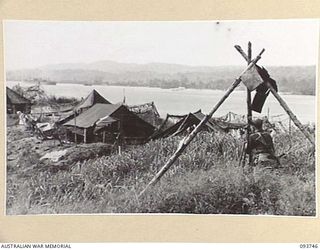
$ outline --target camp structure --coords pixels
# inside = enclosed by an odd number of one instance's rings
[[[148,103],[141,104],[139,105],[133,105],[127,106],[130,111],[134,113],[142,119],[156,127],[160,125],[161,125],[162,121],[162,119],[161,119],[158,111],[153,101]]]
[[[86,97],[78,104],[73,108],[70,110],[65,111],[67,112],[61,112],[60,115],[61,116],[59,122],[58,120],[58,124],[63,124],[72,119],[76,116],[80,114],[84,111],[88,109],[94,105],[98,103],[103,104],[111,104],[111,102],[110,102],[106,99],[94,89],[94,90],[91,91],[87,97]]]
[[[95,104],[97,103],[106,104],[110,104],[112,103],[107,100],[94,89],[91,93],[78,104],[74,109],[75,111],[80,112],[84,111],[91,107]]]
[[[198,111],[184,115],[173,115],[167,114],[166,118],[159,128],[151,137],[151,139],[156,139],[169,137],[179,135],[185,135],[195,128],[194,127],[198,125],[205,116],[199,109]],[[243,129],[246,127],[246,123],[242,122],[234,122],[226,121],[225,116],[220,118],[211,118],[202,128],[203,131],[214,132],[212,131],[228,132],[231,130]]]
[[[127,144],[137,144],[145,142],[148,137],[154,132],[154,126],[144,121],[132,112],[125,106],[121,104],[109,104],[97,103],[72,119],[62,124],[65,129],[66,127],[66,133],[68,140],[72,141],[88,143],[93,142],[98,142],[113,143],[116,141],[120,141]]]
[[[148,191],[150,187],[155,185],[183,153],[184,151],[196,136],[206,125],[210,121],[214,114],[237,87],[238,87],[242,81],[247,89],[247,138],[249,138],[251,131],[250,127],[252,120],[252,109],[259,113],[269,92],[274,96],[293,122],[300,130],[311,144],[312,150],[313,152],[315,149],[315,139],[305,128],[282,98],[277,92],[277,86],[275,81],[271,78],[266,69],[257,65],[257,64],[265,50],[264,48],[260,52],[253,60],[252,55],[252,46],[250,41],[248,44],[248,52],[246,53],[239,45],[235,45],[236,49],[246,61],[247,66],[233,82],[218,102],[214,106],[208,114],[200,121],[198,125],[193,128],[191,132],[186,135],[180,142],[176,150],[168,159],[165,163],[145,187],[139,194],[138,197],[143,196]],[[256,103],[252,102],[251,97],[251,92],[256,90],[256,96],[255,94]],[[247,152],[250,166],[252,163],[252,152]],[[243,168],[246,164],[241,164]],[[241,162],[245,162],[245,160]]]
[[[206,116],[199,109],[199,111],[192,113],[191,113],[184,115],[173,115],[167,114],[166,118],[159,128],[151,137],[151,139],[156,139],[169,137],[179,135],[186,134],[184,133],[188,132],[201,121],[201,117],[202,117]],[[204,126],[203,130],[209,131],[213,131],[214,129],[214,125],[209,122]]]
[[[10,114],[14,114],[18,111],[25,113],[30,113],[31,111],[31,101],[30,101],[13,90],[6,86],[7,109],[7,113]]]

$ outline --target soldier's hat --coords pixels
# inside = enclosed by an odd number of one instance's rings
[[[257,129],[262,129],[263,121],[264,120],[262,120],[258,118],[258,119],[253,120],[252,123]]]

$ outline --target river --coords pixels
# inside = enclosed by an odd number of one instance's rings
[[[97,85],[87,86],[80,84],[72,84],[58,83],[55,85],[41,85],[48,95],[82,98],[80,97],[86,97],[94,88],[103,96],[112,103],[123,102],[124,92],[127,105],[140,104],[153,101],[162,117],[165,117],[167,113],[172,114],[183,114],[201,109],[204,113],[208,113],[212,108],[220,99],[226,91],[205,89],[185,89],[181,88],[173,89],[166,89],[145,87],[109,86]],[[302,123],[314,123],[316,119],[316,100],[315,96],[303,95],[297,95],[281,94],[283,98]],[[246,91],[235,90],[213,116],[220,116],[224,115],[230,111],[239,114],[246,114]],[[288,117],[275,98],[270,93],[263,108],[261,115],[270,115],[270,117],[276,117],[280,120],[288,120]],[[8,81],[6,86],[11,87],[17,84],[18,82]],[[26,86],[31,84],[21,82],[21,86]],[[253,116],[259,116],[260,114],[253,112]]]

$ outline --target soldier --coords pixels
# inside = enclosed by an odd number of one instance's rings
[[[26,116],[23,112],[19,111],[17,111],[17,114],[19,118],[19,125],[23,125],[26,126]]]
[[[261,170],[268,170],[266,169],[272,170],[279,167],[279,160],[275,155],[275,151],[272,138],[269,132],[263,130],[263,122],[261,119],[257,119],[252,122],[255,128],[255,132],[250,135],[248,143],[246,150],[246,153],[253,152],[254,165]]]

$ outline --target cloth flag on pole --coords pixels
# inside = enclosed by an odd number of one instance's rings
[[[246,85],[247,89],[248,89],[251,91],[255,90],[263,81],[262,77],[260,75],[256,66],[253,66],[243,74],[241,78],[242,82]]]

